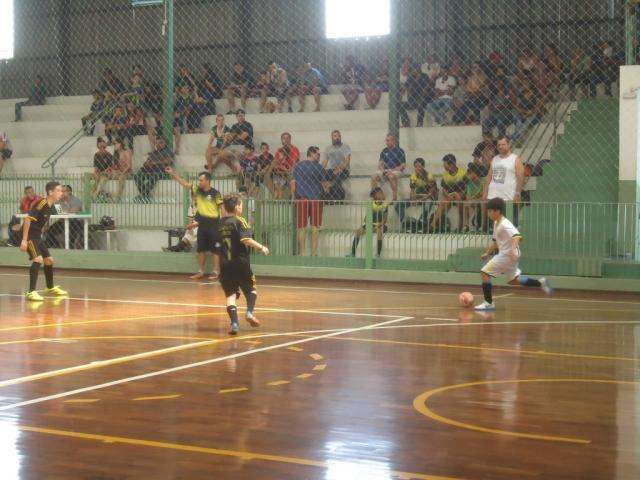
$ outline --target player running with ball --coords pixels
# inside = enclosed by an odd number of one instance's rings
[[[485,252],[480,256],[483,261],[495,254],[484,266],[481,270],[483,292],[485,301],[481,304],[476,306],[474,310],[481,311],[496,310],[493,302],[491,278],[501,274],[505,275],[509,280],[509,285],[519,285],[527,287],[539,287],[549,296],[553,291],[547,280],[543,277],[538,280],[522,275],[519,267],[521,235],[517,228],[504,216],[506,208],[505,201],[500,198],[491,198],[487,204],[487,215],[494,223],[494,232],[492,242]]]

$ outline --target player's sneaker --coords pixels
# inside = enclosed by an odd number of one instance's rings
[[[189,277],[192,280],[200,280],[204,278],[204,274],[203,272],[199,272]]]
[[[44,301],[44,299],[38,292],[34,290],[34,291],[27,292],[26,295],[27,300],[34,302],[40,302]]]
[[[260,326],[260,322],[259,321],[253,314],[254,313],[247,312],[246,315],[246,320],[249,324],[250,326],[255,328]]]
[[[48,288],[44,291],[48,294],[58,296],[64,296],[68,295],[68,292],[64,290],[60,287],[59,286],[55,286],[51,288]]]
[[[239,326],[238,323],[234,322],[232,322],[231,325],[231,327],[228,333],[230,334],[228,335],[237,335],[239,330]]]
[[[541,286],[541,287],[544,292],[548,295],[552,295],[554,293],[554,289],[551,286],[549,280],[544,277],[543,277],[539,279]]]
[[[219,276],[218,272],[214,271],[213,271],[211,275],[207,278],[211,281],[215,281],[219,280]]]
[[[474,307],[474,310],[479,311],[490,311],[495,310],[495,306],[493,303],[489,303],[485,301],[483,303]]]

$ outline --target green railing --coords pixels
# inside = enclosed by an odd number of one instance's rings
[[[112,113],[118,104],[117,102],[113,102],[106,106],[89,121],[78,130],[68,139],[61,145],[45,160],[41,166],[44,169],[51,168],[51,177],[55,177],[55,167],[59,159],[75,145],[79,141],[86,136],[86,129],[95,127],[96,123],[105,115]]]

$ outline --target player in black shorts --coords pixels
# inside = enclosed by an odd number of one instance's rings
[[[44,264],[44,272],[47,286],[46,293],[58,296],[64,296],[68,294],[58,286],[54,286],[53,275],[53,260],[46,245],[42,240],[42,233],[47,227],[50,216],[57,213],[54,206],[60,199],[62,195],[62,188],[60,183],[52,181],[46,184],[46,197],[33,206],[25,219],[22,229],[22,241],[20,245],[20,250],[27,252],[32,263],[30,269],[30,286],[25,298],[31,301],[44,301],[43,297],[36,291],[38,275],[41,265]]]
[[[227,309],[231,322],[230,335],[236,335],[239,329],[236,302],[237,298],[236,294],[240,289],[244,294],[247,301],[246,320],[253,327],[257,327],[261,324],[253,314],[258,294],[255,288],[255,277],[251,269],[250,260],[250,252],[251,248],[259,250],[265,255],[269,255],[269,249],[254,240],[252,230],[248,222],[242,216],[242,202],[240,196],[235,194],[229,194],[224,197],[223,201],[225,216],[222,220],[219,227],[221,242],[221,264],[220,281],[226,297]]]

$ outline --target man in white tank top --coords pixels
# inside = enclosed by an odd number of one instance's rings
[[[498,154],[492,159],[488,174],[488,180],[485,185],[484,196],[484,201],[494,198],[500,198],[508,202],[520,203],[521,197],[521,191],[524,184],[524,165],[521,157],[512,152],[510,142],[507,137],[502,137],[498,139],[497,146]]]

